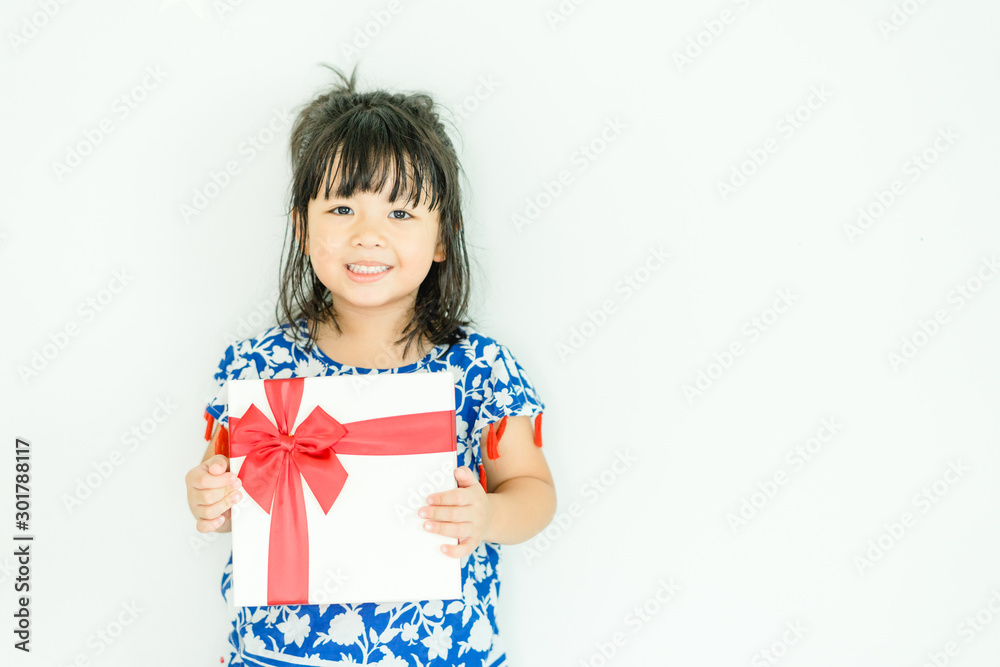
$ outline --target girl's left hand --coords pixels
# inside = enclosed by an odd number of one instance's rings
[[[424,525],[427,531],[459,539],[459,545],[442,545],[441,550],[450,557],[461,558],[469,555],[480,543],[492,518],[492,506],[488,495],[483,488],[478,477],[466,466],[461,466],[455,470],[455,477],[459,488],[430,495],[427,499],[428,505],[420,509],[419,516],[428,519]]]

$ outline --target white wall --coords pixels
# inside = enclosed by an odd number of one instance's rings
[[[948,665],[985,665],[1000,653],[1000,575],[998,413],[1000,290],[997,216],[999,8],[995,3],[839,2],[582,3],[556,24],[557,3],[400,2],[401,9],[361,52],[361,85],[426,90],[456,110],[488,79],[496,86],[459,120],[461,157],[469,178],[469,241],[475,264],[477,322],[516,353],[546,400],[545,450],[557,484],[562,525],[549,528],[550,541],[505,547],[505,576],[498,615],[512,665],[601,664],[599,644],[621,640],[608,664],[763,665],[772,647],[782,665],[921,665],[954,641]],[[28,665],[68,665],[81,656],[97,665],[217,664],[227,633],[219,584],[230,535],[195,551],[182,477],[204,452],[203,395],[229,335],[274,294],[288,188],[287,125],[252,159],[240,144],[331,80],[321,61],[349,67],[342,49],[385,3],[242,3],[222,16],[211,1],[68,3],[46,18],[40,1],[14,0],[4,7],[2,166],[0,277],[4,317],[0,515],[6,516],[0,570],[5,628],[14,609],[13,446],[15,436],[31,440],[33,653],[24,657],[5,639],[2,653]],[[202,213],[185,223],[179,209],[231,159],[242,169]],[[122,456],[108,478],[70,512],[63,499],[116,449]],[[133,602],[142,609],[135,623],[99,654],[93,635]],[[160,401],[172,405],[170,416],[133,449],[122,435],[152,416]],[[54,165],[96,131],[104,136],[77,168],[58,177]],[[72,324],[75,333],[27,380],[18,371]],[[164,74],[125,117],[117,100],[158,68]],[[123,270],[130,278],[96,314],[84,308]],[[894,200],[863,229],[858,207],[876,210],[896,181]],[[807,462],[789,454],[819,434],[827,439]],[[738,530],[727,517],[745,501],[759,505]],[[514,225],[529,199],[544,205],[528,225]],[[567,184],[552,201],[541,196],[562,170]],[[679,589],[661,606],[654,595],[670,579]],[[712,376],[698,396],[684,393],[703,372]],[[883,545],[878,561],[862,565],[872,541]],[[647,622],[628,615],[652,598]],[[629,275],[646,280],[630,293],[620,281]],[[581,160],[580,147],[593,141],[600,154]],[[671,255],[662,265],[651,261],[651,247]],[[625,451],[635,462],[609,473]],[[907,339],[918,346],[897,365]],[[963,624],[979,612],[982,630]],[[923,152],[934,164],[914,168]],[[729,180],[745,165],[745,182]]]

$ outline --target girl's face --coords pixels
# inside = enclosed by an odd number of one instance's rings
[[[398,309],[408,313],[414,307],[418,289],[434,262],[445,260],[444,244],[438,241],[440,223],[438,213],[428,209],[426,191],[421,193],[423,200],[418,207],[404,201],[388,201],[392,181],[390,177],[381,193],[355,192],[351,198],[339,198],[334,191],[326,199],[322,187],[318,198],[311,199],[308,209],[308,240],[304,248],[319,279],[331,291],[336,312],[384,312]]]

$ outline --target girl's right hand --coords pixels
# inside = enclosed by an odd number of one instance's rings
[[[189,471],[185,477],[189,506],[193,515],[197,520],[197,530],[204,533],[218,530],[229,523],[231,508],[242,496],[242,481],[233,473],[229,472],[229,458],[217,453]]]

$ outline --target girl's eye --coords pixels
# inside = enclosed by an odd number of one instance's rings
[[[412,217],[413,216],[406,211],[400,210],[395,210],[390,213],[390,218],[398,220],[404,220]],[[352,210],[350,207],[344,206],[338,206],[333,208],[330,212],[339,215],[347,215],[351,214]],[[402,216],[398,216],[395,214],[403,214]]]

